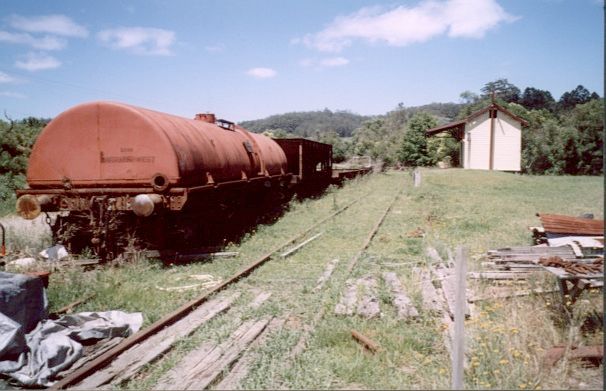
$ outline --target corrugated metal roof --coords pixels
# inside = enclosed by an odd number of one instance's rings
[[[602,236],[604,233],[604,220],[598,220],[575,217],[563,215],[547,214],[538,213],[537,215],[540,219],[546,233],[554,233],[578,235],[587,235]]]

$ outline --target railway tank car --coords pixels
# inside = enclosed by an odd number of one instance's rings
[[[272,205],[285,194],[293,176],[289,171],[286,153],[274,140],[259,134],[251,133],[231,122],[218,119],[212,114],[199,114],[189,119],[116,102],[93,102],[76,106],[62,113],[48,124],[35,142],[30,158],[27,173],[28,189],[17,190],[17,212],[21,216],[32,220],[42,212],[63,211],[70,214],[59,214],[54,222],[47,216],[55,241],[67,244],[74,253],[91,246],[102,259],[115,256],[118,249],[133,243],[152,248],[181,241],[203,244],[208,237],[220,234],[220,226],[242,223],[233,221],[267,204]]]

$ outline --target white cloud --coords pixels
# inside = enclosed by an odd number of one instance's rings
[[[70,18],[64,15],[23,16],[13,15],[9,19],[10,25],[15,29],[32,33],[46,33],[71,37],[87,37],[89,33],[85,27],[76,23]]]
[[[0,91],[0,96],[12,98],[23,99],[27,98],[27,96],[21,93],[18,93],[10,91]]]
[[[41,37],[35,37],[28,33],[13,33],[5,31],[0,31],[0,42],[28,45],[35,49],[46,50],[60,50],[66,47],[67,43],[66,40],[55,36],[46,35]]]
[[[400,6],[387,10],[378,7],[364,8],[353,14],[345,16],[338,17],[322,31],[314,34],[309,34],[301,39],[295,39],[290,42],[296,43],[301,42],[308,46],[321,51],[338,52],[344,48],[351,45],[354,40],[358,40],[374,43],[385,43],[391,46],[405,46],[410,44],[423,42],[443,34],[453,38],[461,37],[468,38],[481,38],[488,31],[501,23],[514,21],[516,18],[510,15],[494,0],[423,0],[415,6]]]
[[[272,78],[276,76],[277,72],[271,68],[259,67],[258,68],[254,68],[250,69],[245,73],[255,78],[260,79]]]
[[[114,49],[126,50],[135,54],[146,55],[172,55],[171,46],[176,42],[176,37],[173,31],[155,28],[135,27],[125,27],[113,29],[103,30],[97,34],[97,38],[104,44]]]
[[[15,62],[15,66],[19,68],[27,70],[32,72],[41,70],[57,68],[61,66],[61,62],[55,58],[46,54],[42,53],[36,53],[30,52],[25,56],[24,60],[19,60]]]
[[[8,74],[1,71],[0,72],[0,83],[14,83],[18,81],[16,78]]]

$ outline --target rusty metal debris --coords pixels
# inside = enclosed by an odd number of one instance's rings
[[[413,238],[421,238],[425,236],[425,232],[422,228],[418,227],[414,230],[410,231],[406,233],[406,237]]]
[[[74,308],[81,304],[82,304],[94,297],[97,294],[93,293],[81,299],[75,301],[59,309],[50,315],[51,318],[56,317],[57,317],[62,314],[68,314],[72,312]]]
[[[574,360],[581,360],[592,365],[598,366],[602,363],[604,356],[604,347],[601,345],[595,345],[593,346],[571,346],[567,358]],[[543,361],[545,366],[549,367],[554,365],[562,358],[566,355],[567,347],[560,345],[550,348],[546,353]]]
[[[351,334],[354,339],[372,353],[374,354],[380,350],[380,345],[371,339],[355,330],[351,330]]]
[[[563,268],[567,272],[574,275],[594,274],[603,273],[603,259],[599,258],[590,263],[584,263],[568,261],[564,260],[557,256],[546,258],[542,258],[537,262],[541,265],[549,267],[554,267]]]

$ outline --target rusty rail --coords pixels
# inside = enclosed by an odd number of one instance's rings
[[[150,337],[164,328],[174,323],[178,320],[184,317],[194,309],[209,299],[212,295],[221,291],[230,285],[238,281],[266,262],[271,259],[273,255],[285,247],[297,241],[314,229],[332,218],[338,215],[365,197],[365,195],[355,200],[318,222],[309,227],[300,233],[292,237],[282,244],[245,267],[221,284],[198,297],[183,305],[176,310],[162,318],[145,329],[127,338],[121,343],[103,354],[94,360],[70,374],[53,385],[49,390],[60,390],[74,385],[98,369],[107,365],[112,359],[128,349]]]

